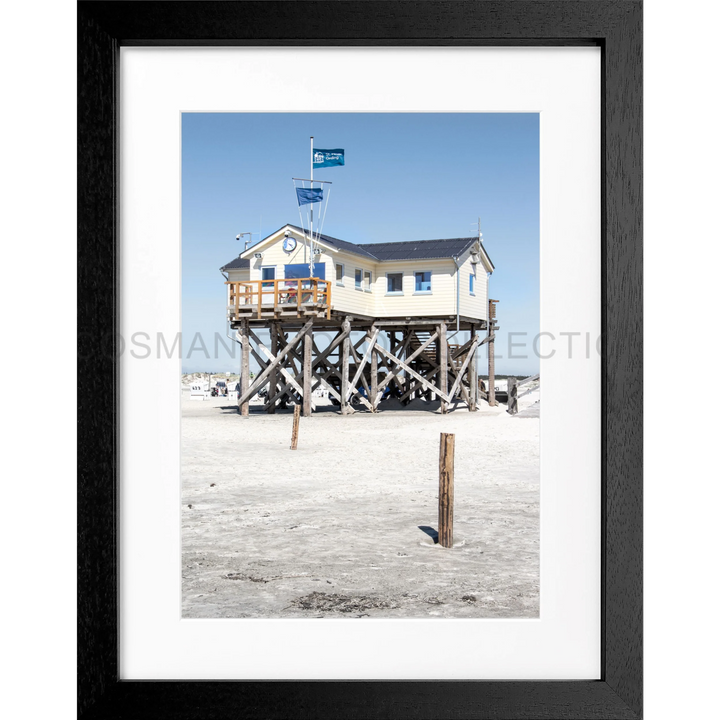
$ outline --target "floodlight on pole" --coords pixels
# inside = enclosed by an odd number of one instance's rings
[[[246,240],[245,241],[245,248],[243,249],[247,250],[252,234],[251,232],[244,232],[237,235],[236,236],[236,240],[238,241],[244,236],[250,236],[250,239]]]

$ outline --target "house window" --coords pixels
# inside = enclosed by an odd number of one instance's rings
[[[371,292],[372,288],[372,272],[368,271],[364,271],[364,288],[366,292]]]
[[[362,290],[362,270],[360,269],[355,269],[355,289],[360,290]]]
[[[344,265],[340,263],[336,263],[335,267],[336,279],[336,284],[343,285],[344,271]]]
[[[469,291],[471,295],[475,295],[475,282],[476,278],[475,273],[474,271],[470,273],[469,278]]]
[[[274,265],[269,267],[262,267],[261,272],[261,279],[264,281],[270,281],[275,280],[275,273],[276,269]],[[263,288],[272,288],[274,284],[271,282],[263,283]]]
[[[403,290],[403,273],[386,273],[387,283],[387,294],[402,294]]]
[[[431,292],[431,271],[424,271],[422,272],[415,272],[415,292],[420,293]]]

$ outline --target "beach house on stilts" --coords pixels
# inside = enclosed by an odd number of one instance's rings
[[[313,412],[313,390],[322,387],[336,400],[344,414],[352,413],[354,407],[375,412],[384,398],[391,396],[405,404],[416,398],[441,401],[442,412],[461,402],[474,412],[479,398],[477,363],[479,345],[493,341],[493,324],[489,314],[488,278],[495,268],[479,237],[356,244],[288,224],[258,242],[221,268],[227,284],[227,317],[242,346],[242,374],[239,408],[242,415],[249,414],[249,400],[265,388],[265,410],[270,413],[289,400],[302,403],[304,416]],[[250,380],[250,356],[261,367],[254,380]],[[323,331],[323,343],[316,342],[315,333]]]

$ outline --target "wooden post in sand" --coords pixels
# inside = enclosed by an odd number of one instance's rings
[[[442,547],[453,548],[453,517],[454,495],[454,454],[455,438],[454,434],[441,433],[440,438],[439,484],[438,542]]]
[[[293,421],[292,433],[290,450],[296,450],[298,442],[299,426],[301,408],[300,404],[295,404],[294,408]]]
[[[507,408],[507,412],[512,415],[518,413],[517,379],[513,377],[509,377],[507,380],[507,393],[508,397]]]

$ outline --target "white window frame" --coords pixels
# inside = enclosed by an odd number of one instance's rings
[[[477,277],[475,269],[472,269],[469,275],[469,292],[470,296],[476,296],[476,291],[475,287],[477,283]]]
[[[386,280],[386,295],[393,296],[400,296],[404,295],[404,271],[398,272],[385,272]],[[389,290],[388,277],[390,275],[400,275],[401,278],[400,283],[401,289],[392,291]]]
[[[354,284],[355,290],[363,292],[363,287],[364,269],[355,267],[355,271]],[[360,281],[358,285],[358,280],[357,275],[358,271],[360,274]]]
[[[426,271],[413,271],[413,281],[415,289],[417,284],[416,275],[418,273],[430,273],[430,290],[420,290],[414,289],[413,295],[428,295],[432,294],[433,274],[433,270],[428,270]]]
[[[372,291],[372,283],[373,271],[363,270],[363,291],[371,293]],[[369,280],[366,287],[366,284],[369,275]]]
[[[335,265],[335,282],[336,286],[344,287],[344,277],[345,277],[344,273],[345,267],[344,263],[340,263],[336,262]],[[341,279],[337,281],[337,271],[338,265],[341,269]]]
[[[274,283],[278,278],[278,267],[275,263],[274,265],[260,265],[260,281],[262,290],[272,289],[272,286],[265,285],[265,283]],[[265,270],[270,270],[271,268],[273,271],[273,279],[264,279],[263,276]]]

